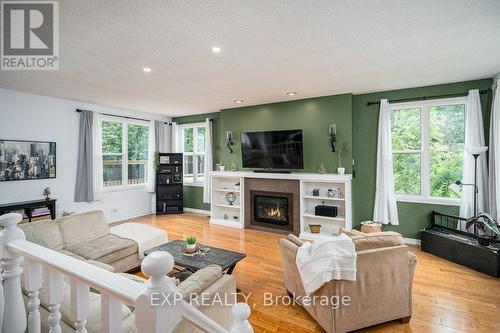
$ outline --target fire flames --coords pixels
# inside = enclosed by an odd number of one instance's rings
[[[265,212],[267,216],[278,220],[281,220],[283,217],[281,213],[281,210],[278,205],[275,208],[273,207],[269,209],[268,208]]]

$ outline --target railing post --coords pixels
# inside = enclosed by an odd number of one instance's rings
[[[145,275],[149,276],[149,280],[144,284],[144,289],[136,302],[136,317],[135,321],[138,332],[145,333],[170,333],[182,319],[182,297],[172,280],[165,275],[172,270],[174,266],[174,259],[168,252],[158,251],[150,254],[142,261],[141,266],[142,271]]]
[[[253,329],[248,320],[250,314],[250,310],[249,306],[245,303],[239,303],[234,305],[231,310],[233,318],[233,323],[230,330],[230,333],[254,333]]]
[[[39,297],[39,291],[42,286],[42,273],[41,264],[30,260],[25,259],[24,269],[25,283],[25,288],[28,293],[29,300],[28,303],[28,333],[41,333],[41,319],[39,309],[40,302]]]
[[[7,246],[10,241],[20,239],[25,240],[25,236],[22,230],[17,227],[17,224],[23,220],[21,214],[10,213],[0,216],[0,225],[5,228],[0,233],[0,257],[3,270],[2,275],[4,282],[4,304],[2,328],[2,332],[17,333],[24,333],[27,327],[27,321],[21,288],[20,276],[22,271],[20,266],[24,258],[9,250]]]

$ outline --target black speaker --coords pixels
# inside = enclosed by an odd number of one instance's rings
[[[338,215],[338,207],[334,206],[321,205],[317,205],[315,208],[315,215],[320,216],[333,217],[337,217]]]

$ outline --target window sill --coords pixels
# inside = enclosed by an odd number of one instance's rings
[[[184,186],[197,187],[203,187],[204,185],[203,183],[199,182],[195,183],[183,183]]]
[[[128,191],[133,190],[139,190],[146,189],[146,185],[144,184],[133,184],[135,185],[131,185],[106,187],[103,188],[103,193],[112,192]]]
[[[396,195],[396,201],[399,202],[420,203],[423,204],[444,205],[453,206],[460,206],[461,201],[460,199],[436,198],[430,198],[416,197],[400,195]]]

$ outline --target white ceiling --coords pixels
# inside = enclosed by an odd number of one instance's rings
[[[85,101],[108,106],[173,116],[201,113],[238,106],[232,100],[243,99],[249,105],[332,94],[369,92],[491,77],[500,71],[500,1],[421,0],[417,1],[383,0],[332,1],[296,0],[211,0],[142,1],[134,0],[60,0],[60,71],[0,71],[0,87],[51,96]],[[222,52],[216,55],[210,50],[213,45],[221,46]],[[284,96],[286,91],[298,91],[299,95],[292,97]],[[152,74],[147,74],[141,70],[143,66],[152,67]]]

